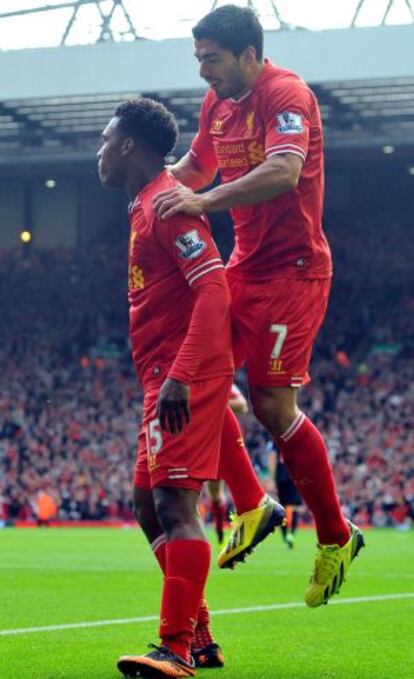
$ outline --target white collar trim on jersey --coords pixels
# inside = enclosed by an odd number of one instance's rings
[[[243,101],[248,98],[251,94],[253,90],[252,89],[248,91],[244,94],[244,95],[237,99],[231,98],[231,101],[237,104]]]

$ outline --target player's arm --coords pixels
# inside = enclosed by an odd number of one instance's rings
[[[201,195],[196,194],[187,187],[176,187],[157,196],[155,205],[158,215],[165,219],[179,212],[195,215],[207,212],[257,204],[277,197],[295,189],[297,186],[308,149],[311,113],[314,100],[305,84],[299,82],[286,89],[270,93],[265,103],[265,161],[254,169],[238,179],[219,186]]]
[[[226,338],[228,331],[226,327],[229,322],[230,296],[224,272],[224,265],[213,272],[206,274],[203,280],[196,281],[191,285],[195,294],[195,301],[188,331],[174,362],[169,372],[169,376],[184,383],[189,384],[194,378],[201,363],[208,358],[211,351],[212,336]]]
[[[211,184],[217,174],[218,164],[209,130],[210,129],[209,114],[210,108],[211,92],[208,92],[204,100],[200,111],[199,120],[199,127],[197,133],[192,142],[189,152],[182,157],[177,163],[168,167],[177,180],[194,191],[201,189]]]
[[[220,272],[216,271],[209,275],[207,280],[202,281],[193,287],[196,294],[195,302],[187,333],[168,375],[160,390],[157,405],[157,412],[162,430],[168,429],[173,434],[182,431],[184,425],[190,421],[190,387],[199,366],[210,354],[211,337],[213,333],[223,337],[226,333],[225,326],[229,321],[230,296],[228,290],[223,268]]]
[[[186,336],[165,381],[160,390],[157,406],[161,427],[174,433],[179,432],[190,419],[189,397],[191,384],[201,363],[208,358],[213,342],[230,340],[229,323],[230,296],[224,272],[224,266],[216,247],[208,230],[201,219],[193,220],[175,218],[173,223],[166,226],[160,224],[159,238],[175,260],[195,295],[193,310]],[[199,246],[199,254],[186,257],[182,250],[182,238],[191,237]]]
[[[176,164],[167,167],[177,180],[194,191],[201,189],[211,184],[215,177],[217,171],[216,167],[207,165],[203,167],[197,164],[194,156],[189,152],[182,157]]]
[[[217,187],[202,194],[195,193],[191,184],[174,172],[175,176],[187,186],[178,186],[159,193],[154,200],[154,207],[159,217],[163,219],[167,219],[180,212],[195,216],[209,212],[223,210],[245,205],[251,205],[272,199],[296,188],[298,183],[303,163],[302,157],[287,153],[271,157],[249,173],[240,178]]]
[[[160,193],[154,198],[154,206],[159,218],[166,219],[180,212],[195,216],[208,212],[223,210],[246,205],[251,205],[272,199],[296,188],[298,183],[303,162],[302,158],[297,155],[287,153],[271,157],[249,173],[240,178],[222,185],[202,194],[198,194],[186,186],[177,186]]]

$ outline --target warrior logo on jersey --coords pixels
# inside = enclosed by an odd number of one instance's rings
[[[274,358],[270,359],[270,366],[268,372],[268,374],[283,374],[286,372],[283,368],[283,364],[282,360],[278,359],[272,359]]]
[[[180,252],[180,256],[186,259],[192,259],[198,256],[203,252],[206,247],[206,243],[200,238],[199,232],[195,229],[193,230],[181,235],[176,239],[175,244]]]
[[[222,125],[222,120],[218,119],[216,119],[212,122],[210,130],[210,134],[223,134]]]
[[[278,124],[277,129],[278,133],[291,134],[298,134],[303,132],[303,128],[302,117],[300,114],[291,112],[284,112],[281,114],[277,115]]]

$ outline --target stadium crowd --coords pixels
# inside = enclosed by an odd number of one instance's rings
[[[0,403],[0,521],[33,520],[37,517],[39,495],[45,491],[55,499],[59,520],[109,519],[132,520],[131,479],[138,423],[141,412],[141,397],[130,362],[127,335],[125,250],[127,234],[122,232],[94,242],[84,251],[57,251],[19,250],[0,253],[0,354],[1,376]],[[335,216],[328,220],[328,232],[333,250],[336,276],[328,315],[319,339],[313,361],[312,384],[301,393],[304,408],[326,437],[337,480],[340,497],[347,514],[359,523],[405,526],[414,514],[414,276],[412,266],[414,246],[407,224],[382,216],[361,221]],[[241,419],[249,451],[266,486],[268,437],[250,413]],[[244,374],[237,375],[243,389]]]

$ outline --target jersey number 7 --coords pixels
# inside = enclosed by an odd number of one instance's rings
[[[285,340],[287,335],[288,330],[287,325],[277,324],[271,324],[270,328],[270,332],[277,334],[277,336],[271,355],[271,359],[279,359],[282,349]]]

